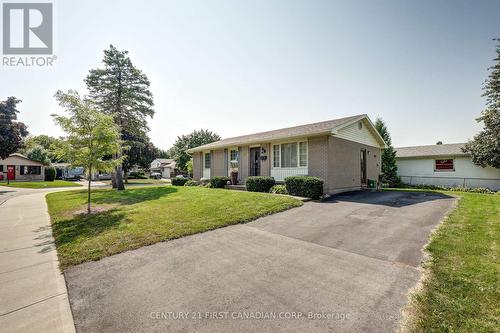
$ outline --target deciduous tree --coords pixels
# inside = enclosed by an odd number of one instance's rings
[[[177,166],[180,170],[186,171],[187,170],[186,166],[187,162],[192,158],[186,151],[189,149],[216,141],[221,139],[219,135],[208,130],[202,130],[196,130],[191,133],[187,135],[178,136],[173,146],[169,151],[171,157],[176,160]]]
[[[68,134],[58,153],[66,158],[73,167],[84,167],[87,173],[88,185],[87,208],[87,213],[91,213],[91,184],[93,171],[110,171],[122,162],[121,158],[115,159],[109,159],[110,156],[117,153],[120,149],[120,137],[119,130],[113,119],[110,115],[106,115],[96,109],[90,101],[81,99],[78,93],[70,90],[66,93],[58,91],[55,96],[61,106],[65,109],[69,116],[53,115],[55,122]]]
[[[28,134],[27,127],[24,123],[17,121],[17,115],[19,112],[16,105],[22,101],[14,97],[8,97],[6,101],[0,101],[0,159],[6,159],[10,154],[14,153],[23,147],[23,140]]]
[[[473,163],[483,167],[489,166],[497,168],[500,168],[500,38],[494,39],[498,44],[496,51],[497,55],[494,60],[496,63],[489,68],[490,73],[483,87],[484,92],[481,96],[486,97],[486,107],[482,112],[480,117],[475,120],[482,122],[484,126],[483,130],[475,136],[473,140],[469,141],[465,146],[464,151],[470,153]]]

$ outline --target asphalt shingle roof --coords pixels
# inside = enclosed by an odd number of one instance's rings
[[[465,145],[465,143],[456,143],[454,144],[428,145],[422,146],[403,147],[395,148],[397,158],[421,157],[432,156],[452,156],[469,155],[461,150]]]
[[[208,144],[193,148],[188,150],[188,152],[193,152],[217,148],[247,144],[267,142],[275,140],[319,134],[329,132],[341,125],[366,117],[366,114],[353,116],[315,123],[286,128],[235,137],[225,139]]]

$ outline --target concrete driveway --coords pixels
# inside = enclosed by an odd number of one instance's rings
[[[71,268],[65,272],[76,327],[78,332],[151,332],[156,331],[189,332],[387,332],[396,330],[401,317],[400,311],[406,302],[408,290],[420,279],[420,272],[417,268],[422,258],[421,248],[427,241],[429,233],[452,208],[456,199],[437,194],[397,192],[355,193],[336,196],[326,203],[310,202],[301,207],[260,219],[248,224],[232,226],[131,251]]]

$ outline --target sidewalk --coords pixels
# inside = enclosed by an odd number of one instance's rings
[[[50,191],[38,190],[24,191],[20,190],[17,196],[10,196],[0,207],[0,326],[2,332],[71,332],[75,331],[64,278],[58,267],[57,253],[53,241],[50,224],[45,201],[45,194]]]

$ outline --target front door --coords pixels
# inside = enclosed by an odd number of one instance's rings
[[[7,179],[10,180],[15,180],[15,166],[13,165],[8,165],[7,168]]]
[[[250,176],[260,176],[260,162],[261,164],[260,157],[260,147],[256,147],[254,148],[250,148]]]
[[[361,185],[364,186],[362,185],[366,186],[367,184],[367,177],[366,172],[367,168],[366,161],[366,149],[361,149],[360,154],[360,158],[361,176]]]

